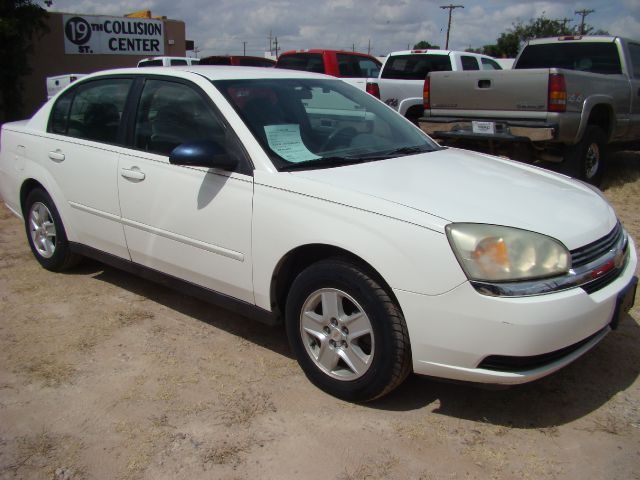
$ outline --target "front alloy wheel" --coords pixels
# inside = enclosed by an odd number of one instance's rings
[[[368,370],[375,352],[375,342],[371,323],[363,308],[350,295],[337,289],[325,288],[314,292],[308,297],[302,309],[300,321],[300,333],[307,353],[318,368],[331,377],[340,380],[355,380],[365,374]]]
[[[368,401],[382,396],[399,386],[411,370],[411,355],[408,331],[402,313],[381,279],[367,267],[343,258],[329,258],[312,264],[297,275],[287,295],[285,322],[290,345],[301,367],[309,380],[327,393],[346,400],[357,401]]]

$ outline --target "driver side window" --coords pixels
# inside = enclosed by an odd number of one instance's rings
[[[143,90],[136,118],[134,144],[137,149],[168,156],[174,148],[183,143],[205,140],[211,140],[222,146],[225,142],[225,128],[199,93],[192,88],[184,84],[161,80],[147,80]]]

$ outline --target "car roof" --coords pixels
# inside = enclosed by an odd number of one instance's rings
[[[276,69],[265,67],[228,66],[214,65],[193,65],[191,66],[150,67],[126,68],[100,71],[83,77],[82,80],[85,81],[98,76],[111,75],[142,75],[147,74],[175,76],[181,78],[189,78],[193,73],[204,77],[210,80],[245,79],[309,78],[339,80],[335,77],[303,71],[282,69]]]
[[[307,53],[316,54],[321,53],[328,53],[347,54],[361,56],[369,58],[376,58],[371,55],[365,53],[359,52],[341,50],[325,49],[302,49],[298,50],[292,50],[284,52],[280,56],[295,54],[302,54]]]

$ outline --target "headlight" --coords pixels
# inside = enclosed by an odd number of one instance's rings
[[[446,226],[446,232],[453,250],[461,266],[470,280],[490,282],[497,281],[515,281],[551,277],[567,273],[571,266],[570,253],[564,245],[551,237],[525,230],[502,226],[467,223],[454,223]]]

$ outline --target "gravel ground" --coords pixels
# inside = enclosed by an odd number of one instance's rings
[[[326,395],[308,382],[292,358],[282,329],[267,327],[128,274],[88,261],[66,274],[53,274],[40,268],[29,251],[21,222],[0,206],[0,479],[301,479],[573,479],[640,479],[640,305],[598,346],[563,371],[531,384],[496,391],[413,376],[389,397],[366,405],[349,404]],[[636,242],[640,239],[640,153],[624,151],[613,156],[603,189]]]

